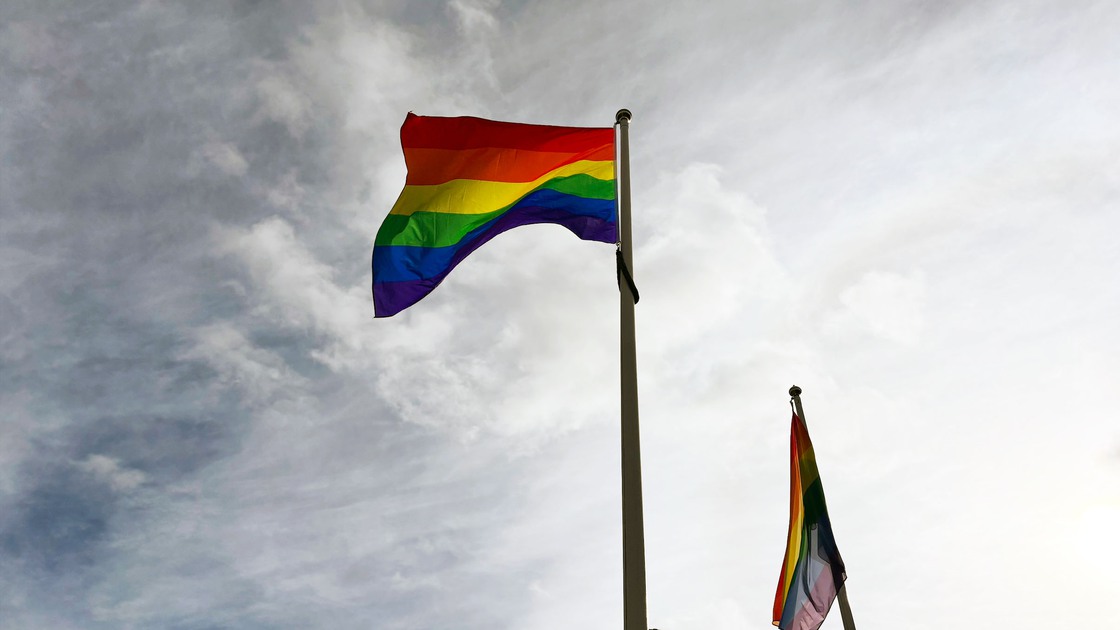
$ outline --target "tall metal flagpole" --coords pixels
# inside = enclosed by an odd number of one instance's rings
[[[853,618],[846,592],[846,584],[841,586],[837,596],[840,605],[840,609],[844,630],[855,630],[854,618]],[[800,397],[802,389],[794,384],[788,391],[793,400],[796,412],[803,424],[807,425]]]
[[[628,145],[628,129],[632,114],[625,108],[616,113],[619,152],[616,177],[619,191],[619,266],[621,354],[621,454],[624,602],[624,630],[647,630],[644,537],[636,365],[635,320],[634,309],[637,298],[632,279],[632,252],[630,206],[630,175]]]

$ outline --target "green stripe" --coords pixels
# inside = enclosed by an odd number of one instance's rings
[[[456,214],[419,211],[409,215],[388,214],[375,239],[375,245],[412,245],[430,247],[441,247],[453,245],[459,242],[466,234],[505,212],[507,207],[493,212],[481,214]]]
[[[421,210],[408,215],[389,214],[378,231],[375,240],[375,245],[406,245],[430,247],[442,247],[456,244],[468,233],[505,212],[515,204],[516,200],[513,204],[492,212],[477,214],[460,214],[429,212]],[[615,180],[600,180],[584,173],[550,180],[533,190],[549,189],[562,193],[586,198],[610,200],[615,198]]]
[[[555,191],[587,198],[610,200],[615,198],[615,180],[601,180],[586,174],[576,174],[571,176],[556,178],[542,184],[538,189],[550,189]]]
[[[818,479],[805,488],[803,493],[802,500],[804,512],[804,523],[808,524],[820,521],[827,513],[827,509],[822,485]]]

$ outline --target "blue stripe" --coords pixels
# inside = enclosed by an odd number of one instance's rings
[[[617,230],[613,228],[616,221],[615,200],[589,199],[546,189],[534,191],[517,202],[506,212],[466,234],[460,242],[454,245],[434,248],[415,246],[375,246],[373,253],[373,283],[400,282],[435,278],[444,275],[474,249],[500,233],[517,226],[539,223],[555,223],[565,226],[582,239],[615,242]]]

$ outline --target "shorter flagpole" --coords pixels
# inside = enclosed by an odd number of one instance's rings
[[[855,626],[854,621],[846,593],[846,584],[838,591],[838,599],[840,606],[841,617],[845,630],[855,630]]]
[[[846,591],[846,579],[844,584],[842,585],[837,594],[844,630],[856,630]],[[796,412],[801,421],[807,428],[807,424],[800,397],[802,390],[799,386],[794,385],[789,388],[789,394],[793,401]]]

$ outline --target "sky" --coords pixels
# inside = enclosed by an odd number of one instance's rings
[[[612,246],[578,240],[560,226],[528,226],[502,235],[471,256],[429,297],[392,319],[372,318],[370,255],[374,234],[405,182],[398,131],[408,111],[557,125],[610,126],[618,109],[630,108],[637,332],[649,625],[664,630],[768,629],[788,520],[790,385],[799,385],[859,628],[1119,627],[1120,501],[1120,246],[1120,4],[1106,0],[588,2],[531,0],[212,2],[0,0],[0,627],[5,629],[620,628],[622,619],[617,290]]]

